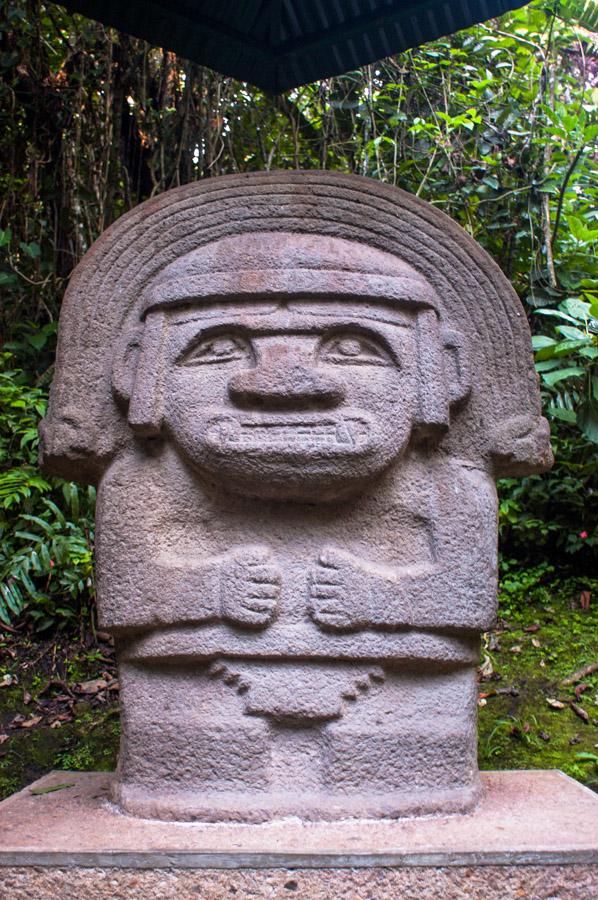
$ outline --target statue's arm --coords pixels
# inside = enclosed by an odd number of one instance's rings
[[[254,628],[266,626],[274,616],[280,589],[280,575],[267,546],[235,545],[219,554],[201,552],[207,541],[196,523],[181,522],[184,515],[177,490],[201,503],[201,494],[181,480],[185,474],[175,456],[167,454],[159,460],[141,459],[131,452],[115,462],[101,483],[98,498],[96,545],[99,619],[102,627],[114,630],[161,627],[223,621]]]
[[[482,473],[467,473],[447,485],[437,510],[438,518],[435,540],[435,556],[433,561],[405,567],[375,565],[348,552],[332,547],[326,547],[309,575],[309,607],[312,618],[323,628],[336,631],[376,628],[394,629],[402,627],[481,630],[492,626],[495,614],[496,590],[496,506],[494,486]]]
[[[280,572],[273,563],[269,549],[263,546],[241,545],[224,554],[186,563],[177,557],[170,562],[148,556],[137,562],[134,589],[137,601],[130,607],[127,625],[131,627],[161,627],[182,624],[195,624],[224,620],[242,626],[258,628],[267,625],[274,616],[280,591]],[[122,593],[123,587],[131,583],[131,571],[126,579],[100,578],[101,595]]]
[[[202,561],[183,565],[182,560],[174,560],[170,563],[159,559],[147,560],[142,577],[142,593],[140,613],[146,621],[154,626],[170,625],[182,622],[191,623],[200,623],[220,618],[219,572],[220,562],[217,558],[208,558]]]
[[[160,616],[157,624],[194,623],[216,620],[226,620],[236,624],[251,627],[262,627],[270,622],[274,614],[280,590],[280,572],[273,563],[269,549],[263,546],[240,545],[226,553],[183,567],[178,560],[171,566],[159,563],[154,564],[150,573],[151,583],[147,593],[148,600]]]

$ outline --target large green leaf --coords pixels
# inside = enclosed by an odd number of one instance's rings
[[[577,416],[577,424],[589,440],[598,444],[598,401],[591,399],[580,407]]]
[[[578,26],[592,32],[598,32],[598,4],[597,0],[561,0],[557,8],[557,15],[565,21]]]
[[[565,379],[573,377],[581,377],[585,375],[585,370],[581,367],[575,366],[577,367],[568,367],[542,374],[542,381],[547,385],[552,386]]]

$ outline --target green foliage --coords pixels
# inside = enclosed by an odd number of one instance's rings
[[[503,556],[500,565],[500,596],[501,608],[507,615],[511,615],[518,606],[526,602],[532,592],[534,592],[534,597],[546,603],[550,601],[550,593],[545,584],[554,579],[556,574],[555,567],[545,562],[541,563],[534,567],[522,568],[520,562],[516,559],[510,559]]]
[[[11,353],[0,353],[0,407],[2,414],[0,421],[0,465],[4,470],[14,457],[30,466],[34,466],[38,441],[37,424],[46,411],[47,394],[41,389],[28,383],[27,375],[20,368],[8,368],[13,359]]]
[[[569,297],[555,308],[539,309],[535,312],[548,316],[561,323],[554,326],[555,338],[538,333],[532,340],[535,349],[536,368],[540,376],[544,397],[545,410],[550,417],[579,427],[589,441],[598,444],[598,300],[591,304],[576,297]]]
[[[597,0],[560,0],[556,8],[557,15],[565,21],[594,33],[598,32],[598,4]]]
[[[172,186],[223,174],[273,169],[320,168],[354,172],[397,185],[441,207],[489,251],[520,294],[533,330],[545,410],[552,422],[557,465],[551,474],[501,484],[501,533],[507,556],[538,563],[541,554],[564,551],[580,572],[591,571],[597,538],[591,500],[596,489],[596,444],[598,432],[596,240],[595,109],[597,56],[595,0],[540,0],[497,19],[356,71],[273,97],[40,0],[15,0],[0,7],[0,182],[0,286],[3,292],[0,322],[5,351],[0,376],[3,421],[0,440],[1,618],[7,622],[19,615],[39,627],[66,621],[91,603],[92,496],[43,477],[35,467],[36,431],[52,372],[57,317],[67,277],[89,246],[124,211]]]
[[[72,601],[88,602],[93,593],[93,515],[95,492],[58,479],[46,480],[35,466],[38,439],[37,426],[47,406],[44,389],[29,385],[22,370],[8,367],[13,359],[9,352],[0,356],[0,620],[7,624],[24,614],[37,631],[66,624],[77,617],[81,607]]]
[[[570,436],[553,437],[553,445],[556,461],[552,470],[544,475],[517,479],[505,479],[499,483],[499,516],[501,547],[505,556],[533,564],[548,559],[560,559],[562,565],[570,565],[581,576],[595,572],[595,560],[598,543],[598,504],[594,501],[598,490],[598,477],[595,447],[573,430]]]

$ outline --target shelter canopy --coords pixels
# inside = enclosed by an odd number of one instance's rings
[[[523,6],[528,0],[366,0],[126,0],[65,0],[68,8],[172,51],[193,61],[271,92],[281,92],[299,85],[345,72]]]

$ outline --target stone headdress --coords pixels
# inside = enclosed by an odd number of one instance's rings
[[[256,259],[247,259],[245,268],[254,274],[249,279],[227,270],[223,257],[229,238],[245,235],[245,251],[251,256],[252,236],[277,233],[337,238],[392,255],[398,263],[387,279],[388,300],[409,301],[400,296],[400,261],[421,277],[421,295],[416,301],[436,308],[445,326],[466,335],[471,382],[469,398],[456,413],[443,443],[446,451],[481,465],[493,465],[496,474],[523,474],[544,469],[550,457],[547,426],[540,416],[539,394],[532,358],[529,329],[520,301],[497,265],[461,228],[436,208],[394,187],[357,176],[323,172],[295,171],[226,176],[202,181],[166,193],[135,208],[112,225],[93,246],[73,273],[63,304],[56,370],[47,419],[43,422],[41,460],[47,469],[68,478],[95,481],[131,435],[114,389],[114,358],[125,336],[143,330],[144,315],[155,306],[234,295],[242,302],[244,284],[248,293],[264,290],[263,268],[255,241]],[[350,262],[341,260],[334,279],[339,297],[383,296],[385,272],[352,272]],[[166,289],[165,270],[176,274],[177,259],[198,257],[192,283],[182,284],[180,297]],[[309,263],[309,240],[297,242],[305,247],[303,286],[312,279],[314,296],[322,264]],[[277,276],[283,296],[292,289],[293,276],[282,267]],[[426,296],[427,285],[435,299]]]

